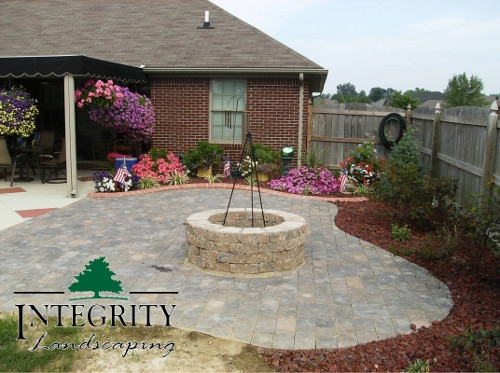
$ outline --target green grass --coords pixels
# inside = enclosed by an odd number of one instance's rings
[[[37,328],[37,332],[30,333],[28,341],[17,340],[18,322],[12,314],[11,316],[0,317],[0,371],[24,372],[35,371],[70,371],[75,357],[75,352],[71,350],[56,350],[50,351],[44,350],[30,351],[43,332],[42,328]],[[47,335],[43,340],[41,345],[47,346],[56,341],[77,341],[78,337],[78,332],[76,328],[68,327],[47,327]]]

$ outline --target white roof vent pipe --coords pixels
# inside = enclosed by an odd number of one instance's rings
[[[203,26],[199,27],[196,28],[200,29],[212,29],[214,28],[210,26],[210,13],[209,11],[205,11],[205,16]]]
[[[209,11],[205,11],[205,16],[204,21],[203,28],[210,28],[210,13]]]

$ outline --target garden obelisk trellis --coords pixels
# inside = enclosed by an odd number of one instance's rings
[[[250,158],[250,173],[251,199],[251,215],[252,227],[254,227],[254,192],[253,188],[256,183],[259,198],[261,214],[264,227],[266,226],[266,224],[264,216],[264,212],[258,178],[256,176],[256,171],[255,167],[256,163],[254,153],[252,139],[251,134],[252,133],[248,132],[245,139],[240,158],[239,165],[241,165],[243,161],[245,154],[248,154]],[[239,175],[235,175],[234,180],[225,214],[222,226],[225,225],[236,183]]]

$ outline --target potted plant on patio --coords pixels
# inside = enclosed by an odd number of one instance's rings
[[[184,155],[183,162],[189,174],[204,178],[212,176],[212,168],[220,164],[222,160],[222,156],[224,152],[224,148],[220,145],[210,143],[206,141],[201,141],[197,143],[196,148],[191,149]]]
[[[266,146],[260,143],[254,143],[253,146],[254,157],[257,162],[257,176],[258,180],[264,182],[270,179],[275,178],[279,176],[280,164],[280,154],[276,151],[273,150],[270,146]]]

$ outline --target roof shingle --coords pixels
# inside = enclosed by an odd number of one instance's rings
[[[209,69],[214,68],[296,69],[315,70],[325,70],[317,64],[262,32],[206,0],[149,0],[145,2],[134,0],[70,0],[23,1],[19,0],[0,0],[1,11],[0,20],[0,56],[34,56],[82,54],[90,57],[135,66],[145,65],[149,68]],[[210,11],[210,29],[201,28],[206,10]]]

